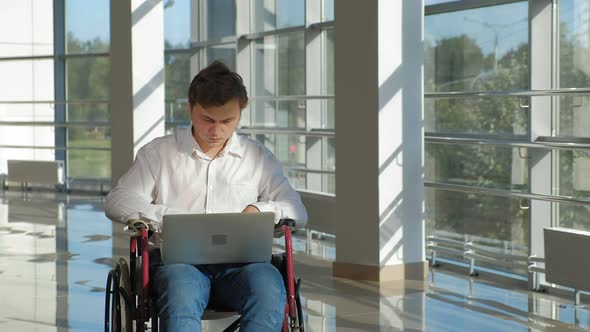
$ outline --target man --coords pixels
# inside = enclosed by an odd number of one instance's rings
[[[157,138],[140,149],[132,166],[108,195],[105,206],[107,216],[114,221],[126,222],[138,219],[145,221],[150,229],[158,233],[163,215],[172,213],[274,212],[276,221],[282,218],[295,219],[299,229],[307,222],[307,214],[298,194],[289,184],[282,172],[280,165],[271,152],[255,141],[238,136],[235,132],[243,108],[247,105],[248,97],[241,77],[227,68],[222,62],[215,61],[201,71],[191,82],[188,93],[189,111],[192,124],[190,129],[179,129],[176,134]],[[279,331],[282,325],[286,296],[282,278],[278,270],[269,263],[203,265],[196,266],[179,264],[162,265],[159,250],[150,252],[153,286],[159,310],[160,324],[163,331],[201,331],[201,315],[209,303],[216,309],[238,311],[242,316],[241,331]]]

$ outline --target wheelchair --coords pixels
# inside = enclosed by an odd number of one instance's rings
[[[105,301],[105,332],[114,331],[136,331],[141,332],[149,330],[158,332],[158,312],[155,300],[150,293],[150,283],[148,244],[148,231],[145,227],[141,227],[130,235],[130,252],[129,265],[124,258],[120,258],[115,267],[109,271],[106,282]],[[282,219],[275,227],[275,233],[280,232],[284,233],[285,245],[285,252],[272,255],[271,262],[280,272],[283,278],[287,295],[284,318],[281,332],[298,331],[304,332],[304,326],[303,315],[299,291],[301,284],[301,279],[295,281],[293,268],[292,239],[291,229],[295,227],[295,221],[291,219]],[[201,320],[215,320],[240,315],[236,312],[222,312],[207,308],[203,314]],[[231,332],[239,328],[241,318],[237,318],[231,325],[222,332]]]

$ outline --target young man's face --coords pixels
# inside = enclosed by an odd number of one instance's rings
[[[210,106],[206,108],[197,103],[191,107],[189,104],[189,111],[194,128],[193,135],[203,150],[208,150],[217,148],[221,149],[234,132],[239,122],[241,111],[238,99],[233,99],[221,106]]]

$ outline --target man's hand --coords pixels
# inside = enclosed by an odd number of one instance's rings
[[[256,207],[252,205],[248,205],[242,212],[243,213],[260,213],[260,210]]]
[[[127,225],[129,229],[133,231],[137,231],[141,228],[143,227],[147,229],[148,230],[150,229],[149,225],[146,221],[138,219],[131,219],[127,221]]]

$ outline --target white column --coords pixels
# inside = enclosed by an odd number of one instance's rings
[[[336,191],[337,218],[335,276],[380,281],[407,279],[424,280],[427,270],[424,251],[423,154],[423,48],[422,44],[423,2],[414,0],[379,0],[375,1],[335,1],[335,54],[337,154]]]
[[[306,95],[321,95],[326,93],[322,90],[323,82],[322,72],[326,71],[322,64],[323,60],[322,53],[322,31],[319,29],[306,29],[305,33],[306,69]],[[324,138],[318,137],[306,137],[305,157],[306,163],[306,167],[312,169],[322,169],[323,163],[322,154]],[[306,124],[307,130],[322,128],[322,108],[325,103],[323,100],[305,100],[306,114]],[[321,21],[322,7],[322,0],[306,0],[306,26]],[[322,192],[322,175],[314,173],[307,173],[306,178],[306,190],[317,192]]]
[[[111,98],[112,136],[112,178],[113,184],[129,168],[138,149],[155,138],[164,135],[165,110],[164,105],[164,45],[163,2],[156,0],[112,0],[110,4],[111,20],[111,67],[112,75]]]
[[[530,89],[535,90],[541,90],[552,89],[552,40],[546,37],[552,35],[552,0],[529,1],[529,31],[530,39],[529,43],[530,57]],[[554,159],[558,153],[542,149],[529,149],[529,179],[531,192],[537,194],[552,195],[552,178],[551,173],[552,165],[558,165]],[[551,226],[552,213],[555,212],[550,201],[531,200],[529,216],[530,230],[530,254],[544,257],[543,228]],[[540,136],[551,136],[552,97],[546,96],[531,97],[531,104],[529,112],[530,140],[534,141]],[[544,282],[544,275],[540,275],[541,282]]]

